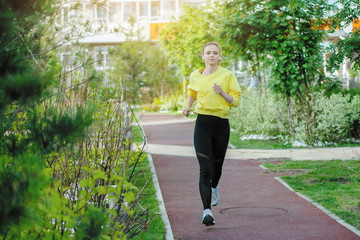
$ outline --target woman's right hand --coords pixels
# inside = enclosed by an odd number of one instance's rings
[[[187,108],[182,111],[184,112],[182,112],[185,117],[188,117],[190,112],[190,110],[191,109]]]

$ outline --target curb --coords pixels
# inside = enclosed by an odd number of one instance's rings
[[[174,238],[170,223],[165,206],[160,187],[157,176],[155,167],[152,159],[151,154],[148,153],[147,156],[149,164],[150,170],[151,170],[153,183],[156,191],[156,196],[159,203],[159,206],[161,217],[164,223],[165,231],[165,239],[168,240],[173,240]]]

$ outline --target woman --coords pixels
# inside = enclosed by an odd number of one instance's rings
[[[207,42],[202,49],[202,58],[206,67],[195,71],[190,76],[190,83],[188,86],[188,92],[187,107],[183,110],[183,114],[187,117],[195,100],[197,101],[194,112],[198,114],[195,126],[194,135],[194,144],[197,157],[200,167],[200,176],[199,185],[200,193],[204,209],[202,219],[203,224],[207,226],[214,225],[215,223],[213,215],[211,211],[211,206],[217,206],[219,198],[217,187],[221,176],[223,163],[227,148],[230,134],[228,116],[232,107],[236,107],[239,103],[239,98],[241,94],[239,84],[233,72],[219,66],[221,59],[221,48],[219,44],[215,42]]]

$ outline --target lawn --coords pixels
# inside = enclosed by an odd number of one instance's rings
[[[309,170],[305,175],[284,176],[281,178],[296,191],[310,198],[335,214],[349,224],[360,230],[360,161],[339,161],[285,161],[277,164],[271,163],[264,164],[264,166],[272,170],[293,169],[305,169]]]
[[[153,217],[149,223],[146,228],[133,238],[132,239],[146,240],[157,239],[162,240],[160,239],[165,239],[165,231],[164,224],[161,218],[158,202],[156,195],[156,191],[152,179],[151,179],[148,184],[144,193],[139,202],[142,207],[148,211],[149,215]],[[136,185],[140,187],[144,186],[145,182],[151,177],[151,171],[149,167],[148,159],[146,157],[139,165],[136,169],[142,173]]]
[[[140,232],[139,234],[132,238],[133,239],[145,240],[149,239],[158,239],[160,240],[165,238],[165,231],[164,224],[161,218],[158,202],[156,195],[156,191],[152,179],[152,175],[147,157],[139,163],[135,170],[135,174],[137,174],[136,182],[135,185],[141,189],[146,183],[150,179],[145,191],[139,201],[140,206],[148,211],[148,216],[153,216],[151,220],[147,225],[145,229]],[[139,126],[134,126],[132,129],[132,134],[136,143],[142,143],[143,139],[141,130]]]

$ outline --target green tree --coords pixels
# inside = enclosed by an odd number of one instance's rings
[[[346,38],[340,39],[332,44],[329,49],[328,58],[328,69],[331,71],[338,70],[345,59],[350,59],[352,62],[352,69],[356,71],[356,70],[360,70],[360,29],[354,29]],[[334,5],[338,8],[336,9],[334,16],[331,17],[337,21],[333,21],[333,27],[342,29],[352,24],[354,20],[359,21],[360,17],[360,6],[357,1],[347,0],[338,0]]]
[[[65,50],[74,54],[72,61],[59,62],[56,52],[61,45],[82,35],[76,35],[74,28],[57,29],[53,15],[59,14],[63,1],[46,1],[30,0],[25,3],[18,1],[1,1],[0,13],[3,23],[0,34],[0,63],[0,110],[0,201],[2,205],[0,212],[0,239],[124,239],[126,234],[133,236],[143,229],[153,216],[143,208],[139,210],[138,202],[149,180],[143,185],[137,183],[139,176],[136,168],[144,156],[141,149],[135,151],[129,150],[132,143],[130,118],[122,103],[114,100],[117,96],[116,90],[103,82],[104,75],[94,71],[93,63],[84,49],[78,45]],[[93,1],[95,7],[101,4],[97,1]],[[131,182],[140,186],[140,192]],[[74,10],[80,5],[75,3]]]
[[[48,213],[59,206],[56,201],[50,202],[49,195],[54,188],[53,197],[57,194],[57,190],[54,186],[54,180],[49,172],[47,158],[50,153],[71,145],[77,140],[83,136],[92,122],[91,113],[86,107],[69,107],[61,109],[53,107],[61,98],[56,99],[50,104],[43,104],[47,101],[55,99],[50,95],[61,96],[61,92],[57,94],[53,89],[57,85],[61,69],[52,54],[46,55],[47,51],[42,51],[42,38],[53,25],[45,20],[58,9],[57,1],[30,0],[26,1],[0,1],[0,14],[2,21],[0,29],[0,130],[0,198],[2,206],[0,213],[0,236],[4,239],[40,239],[45,238],[44,234],[51,234],[51,220],[57,218]],[[57,233],[52,236],[56,238],[61,234]]]
[[[192,71],[203,66],[203,62],[201,58],[201,47],[207,42],[217,40],[216,35],[215,23],[211,21],[214,17],[211,12],[208,12],[209,6],[202,8],[183,7],[184,12],[177,21],[173,21],[166,26],[161,32],[160,37],[161,46],[168,56],[171,63],[176,64],[179,68],[181,77],[188,77]]]
[[[159,48],[159,47],[149,42],[139,40],[133,41],[128,40],[115,48],[111,53],[112,58],[114,59],[114,70],[111,72],[110,77],[115,84],[116,87],[122,91],[123,100],[131,104],[150,103],[155,98],[169,94],[177,90],[178,80],[175,67],[168,64],[167,58]]]
[[[177,73],[177,69],[175,65],[170,65],[168,58],[160,48],[160,46],[156,45],[149,44],[148,51],[148,56],[145,60],[146,67],[146,71],[144,79],[146,85],[149,90],[147,91],[148,95],[145,102],[149,103],[155,98],[163,97],[172,94],[178,90],[178,86],[180,81],[180,78]]]
[[[300,112],[295,116],[291,116],[291,118],[305,116],[306,134],[307,136],[306,141],[311,144],[316,140],[312,130],[317,121],[312,111],[312,89],[311,84],[318,81],[322,71],[322,53],[320,45],[325,33],[321,26],[323,20],[331,7],[326,1],[310,0],[305,0],[301,1],[297,0],[291,1],[280,0],[274,1],[247,1],[231,1],[223,5],[224,12],[230,12],[223,24],[221,37],[228,39],[228,44],[233,46],[236,53],[253,62],[257,65],[261,62],[266,63],[271,69],[271,80],[270,85],[273,90],[283,96],[287,100],[289,109],[289,115],[291,115],[291,108]],[[293,124],[292,128],[294,131],[295,127]],[[266,57],[268,61],[264,60]]]

